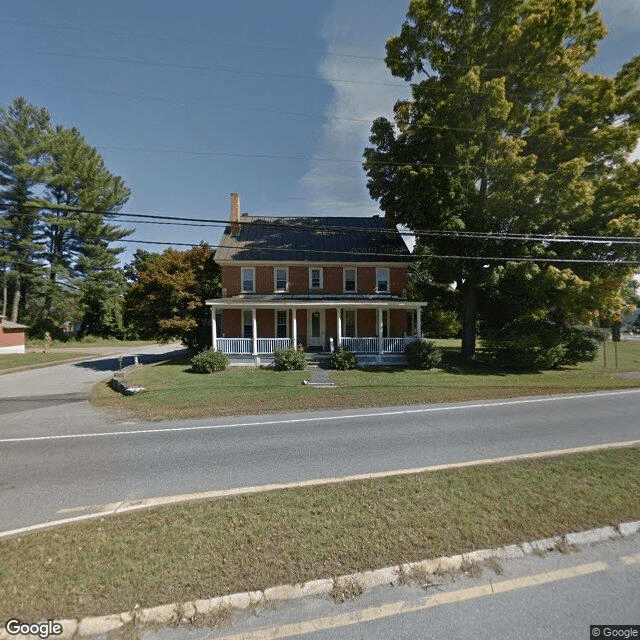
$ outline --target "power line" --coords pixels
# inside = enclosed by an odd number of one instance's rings
[[[269,251],[291,253],[301,253],[317,255],[343,255],[352,257],[356,255],[394,258],[397,262],[398,258],[407,258],[403,262],[410,262],[419,259],[466,260],[489,262],[497,262],[566,263],[597,264],[610,265],[633,265],[640,264],[640,260],[600,259],[575,259],[553,258],[540,258],[528,256],[516,256],[512,257],[496,256],[474,256],[427,254],[418,256],[393,253],[380,253],[376,252],[356,254],[352,251],[329,251],[288,248],[270,248],[260,248],[260,251]],[[128,240],[123,239],[117,242],[171,246],[181,246],[196,247],[201,245],[194,243],[172,243],[160,241]],[[213,249],[220,249],[237,248],[225,245],[208,245]]]
[[[125,64],[134,64],[142,66],[163,67],[174,68],[185,70],[213,72],[281,78],[286,79],[298,79],[312,81],[331,82],[360,85],[387,86],[399,88],[406,87],[406,83],[394,82],[380,82],[333,78],[322,78],[317,76],[260,71],[235,69],[219,66],[190,65],[163,61],[150,61],[138,59],[110,57],[90,54],[67,53],[51,51],[39,50],[31,52],[36,55],[51,56],[101,61]],[[9,50],[0,48],[0,50]]]
[[[206,39],[188,38],[155,34],[148,34],[137,32],[127,32],[112,30],[54,24],[41,21],[0,20],[0,23],[17,24],[25,26],[34,26],[42,28],[85,33],[95,33],[160,41],[165,42],[174,42],[186,44],[204,44],[219,47],[225,47],[243,49],[254,49],[260,51],[270,51],[278,53],[291,53],[320,56],[331,56],[364,60],[373,60],[384,61],[385,57],[354,54],[343,52],[322,51],[269,45],[263,45]]]
[[[484,240],[573,243],[586,244],[640,244],[640,237],[628,236],[567,235],[557,234],[519,233],[488,231],[443,230],[421,229],[412,230],[373,228],[365,228],[357,226],[336,226],[326,225],[322,227],[323,233],[345,234],[345,232],[392,235],[398,234],[411,237],[442,237],[454,239],[462,238]],[[110,219],[125,218],[122,222],[157,224],[174,224],[178,226],[208,227],[213,226],[226,226],[230,224],[229,218],[198,218],[152,214],[112,212],[65,206],[49,206],[37,203],[23,203],[25,207],[76,213],[101,214]],[[310,231],[319,231],[318,225],[301,223],[307,216],[292,217],[288,216],[280,218],[273,216],[250,216],[248,221],[240,218],[239,226],[248,225],[256,227],[280,229],[287,226],[290,230]],[[330,219],[332,216],[308,216],[309,220],[316,218]],[[140,218],[143,220],[128,220],[131,218]]]
[[[339,51],[325,51],[249,43],[244,43],[207,39],[189,38],[137,32],[131,32],[66,25],[58,25],[42,21],[28,21],[11,19],[9,20],[0,20],[0,23],[13,24],[82,33],[94,33],[167,42],[174,42],[186,44],[203,44],[212,46],[242,49],[252,49],[260,51],[270,51],[280,53],[290,53],[319,56],[321,57],[328,56],[359,60],[368,60],[386,62],[388,56],[379,56],[360,54],[355,54]],[[511,75],[532,75],[544,77],[558,77],[558,73],[499,67],[485,67],[485,70],[493,72],[505,72]],[[465,69],[471,69],[482,65],[474,64],[440,63],[442,67]],[[403,58],[391,58],[402,62]]]
[[[83,87],[84,92],[89,91],[100,94],[170,104],[211,108],[234,111],[242,111],[254,113],[261,113],[318,119],[333,121],[339,121],[372,124],[372,118],[359,118],[341,115],[318,114],[265,108],[261,107],[245,107],[237,105],[228,105],[205,101],[176,99],[114,91],[109,91],[101,89],[89,89]],[[577,136],[561,134],[556,135],[537,133],[521,134],[516,134],[506,137],[516,139],[539,139],[591,141],[596,143],[611,142],[618,142],[617,138],[590,136]],[[419,127],[444,131],[459,131],[471,133],[484,133],[488,130],[469,127],[461,127],[423,123],[421,122]],[[443,87],[441,91],[447,91]]]

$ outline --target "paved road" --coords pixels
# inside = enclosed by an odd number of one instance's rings
[[[580,446],[640,439],[640,389],[573,396],[374,410],[364,410],[148,424],[93,422],[87,414],[85,423],[55,420],[55,408],[46,409],[47,419],[32,425],[20,419],[31,412],[5,415],[0,432],[0,497],[1,531],[101,510],[107,505],[121,501],[226,488],[385,471]],[[82,403],[67,405],[66,414],[82,418],[90,408]]]

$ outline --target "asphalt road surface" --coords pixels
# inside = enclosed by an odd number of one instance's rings
[[[248,417],[210,420],[154,423],[109,423],[84,401],[3,415],[0,430],[0,532],[103,510],[114,503],[168,495],[385,471],[614,442],[640,440],[640,389],[578,395],[458,404]]]

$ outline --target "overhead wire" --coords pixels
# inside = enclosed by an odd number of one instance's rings
[[[406,229],[366,228],[361,226],[323,225],[322,229],[323,233],[343,234],[347,232],[392,235],[398,234],[411,237],[443,237],[506,241],[522,241],[592,244],[640,244],[640,237],[632,236],[615,236],[527,233],[431,229]],[[24,203],[24,207],[59,211],[73,213],[100,214],[113,221],[139,223],[175,224],[179,226],[210,227],[230,225],[229,218],[202,218],[143,213],[105,212],[97,209],[81,208],[64,205],[53,206],[35,203]],[[330,219],[334,216],[247,216],[245,221],[242,215],[238,223],[240,227],[247,225],[254,227],[281,229],[287,227],[292,230],[309,231],[318,231],[318,226],[311,223],[305,225],[302,221],[306,219]],[[140,220],[131,220],[131,218],[140,218]]]

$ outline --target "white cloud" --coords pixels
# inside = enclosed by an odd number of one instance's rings
[[[380,0],[336,0],[323,28],[328,53],[347,53],[357,56],[372,56],[365,59],[326,55],[320,63],[319,72],[333,88],[333,98],[324,111],[328,117],[314,152],[317,158],[339,158],[350,162],[313,161],[309,170],[300,180],[300,186],[305,196],[308,210],[329,215],[370,215],[377,207],[366,191],[366,177],[361,165],[363,149],[367,146],[371,123],[379,116],[391,117],[395,101],[410,95],[407,83],[393,77],[384,63],[386,38],[399,32],[407,8],[404,2],[384,3]],[[364,83],[340,82],[339,79],[354,80]]]

